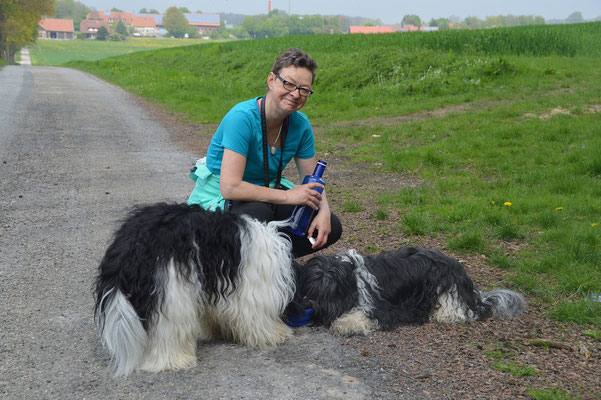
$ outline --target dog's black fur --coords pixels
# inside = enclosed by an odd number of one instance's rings
[[[196,348],[198,340],[209,340],[220,337],[255,347],[274,346],[283,342],[292,333],[281,317],[294,292],[291,245],[287,237],[278,231],[285,223],[275,221],[265,224],[249,217],[227,213],[206,211],[197,205],[159,203],[151,205],[135,207],[123,221],[100,264],[95,282],[95,314],[102,341],[109,352],[117,375],[126,375],[139,369],[153,372],[193,367],[197,361]]]
[[[433,319],[445,321],[480,320],[494,316],[512,318],[525,310],[525,300],[518,294],[508,290],[499,290],[487,293],[483,293],[475,289],[473,283],[459,261],[436,250],[413,247],[408,247],[393,251],[386,251],[374,256],[361,256],[353,250],[333,256],[315,256],[304,264],[295,263],[296,285],[295,299],[288,309],[291,314],[307,308],[313,308],[312,324],[329,326],[346,313],[359,309],[373,322],[376,329],[390,329],[397,325],[413,323],[421,324]],[[437,317],[435,313],[443,307],[451,307],[450,303],[441,305],[441,295],[442,301],[448,303],[449,295],[457,299],[450,310],[445,310],[446,314]]]
[[[141,205],[136,206],[130,211],[107,250],[101,263],[95,285],[97,318],[103,316],[104,308],[119,291],[125,294],[142,322],[144,328],[148,329],[156,315],[157,308],[162,302],[162,288],[157,288],[156,277],[158,267],[166,268],[170,260],[180,267],[179,272],[188,280],[198,281],[208,298],[213,301],[234,290],[240,262],[240,245],[239,230],[243,222],[238,215],[226,213],[206,211],[196,205],[189,205],[161,203],[147,206]],[[203,273],[202,265],[217,269],[212,273]]]

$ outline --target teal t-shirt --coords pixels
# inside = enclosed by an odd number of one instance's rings
[[[258,185],[264,186],[264,172],[261,119],[259,106],[256,98],[237,104],[227,113],[213,136],[207,152],[206,166],[213,174],[220,175],[223,153],[225,148],[245,156],[247,160],[243,180]],[[303,113],[297,111],[289,115],[289,126],[283,150],[283,169],[295,157],[302,159],[312,158],[315,154],[314,140],[312,128],[308,119]],[[270,179],[275,179],[279,165],[281,154],[279,147],[274,156],[268,151]]]

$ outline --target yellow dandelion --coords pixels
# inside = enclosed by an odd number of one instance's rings
[[[559,211],[563,210],[563,207],[559,206],[560,207],[556,207],[556,210],[561,210]]]
[[[594,227],[598,225],[597,223],[591,223],[591,226]]]
[[[495,205],[496,204],[494,200],[492,200],[491,203],[493,205]]]
[[[512,203],[508,201],[504,203],[504,206],[511,206],[512,204]]]

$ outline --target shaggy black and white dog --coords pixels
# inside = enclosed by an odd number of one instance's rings
[[[409,247],[394,251],[387,251],[375,256],[363,256],[352,250],[333,256],[316,256],[303,265],[295,263],[296,291],[294,300],[288,307],[289,313],[298,313],[307,308],[313,308],[312,324],[327,326],[341,335],[364,334],[377,329],[390,329],[399,324],[424,323],[428,321],[453,322],[485,319],[491,317],[512,318],[523,312],[527,304],[520,294],[504,289],[485,292],[476,290],[471,280],[458,260],[431,249]]]
[[[135,207],[117,232],[100,265],[95,284],[96,307],[95,312],[103,343],[111,355],[116,375],[126,375],[138,369],[155,372],[168,369],[190,368],[197,363],[196,346],[199,339],[210,339],[218,336],[251,346],[273,346],[283,342],[291,333],[291,329],[282,322],[282,316],[294,293],[293,264],[289,239],[277,231],[283,223],[272,222],[266,225],[248,217],[218,212],[207,212],[196,205],[162,204]]]

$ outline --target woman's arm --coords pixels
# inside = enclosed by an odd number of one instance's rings
[[[220,187],[223,197],[230,200],[251,201],[257,201],[278,204],[308,205],[315,209],[323,197],[316,191],[313,188],[322,186],[317,183],[312,183],[304,185],[300,185],[286,191],[268,188],[243,181],[243,177],[246,165],[246,157],[236,152],[225,148],[223,154],[220,178]]]

